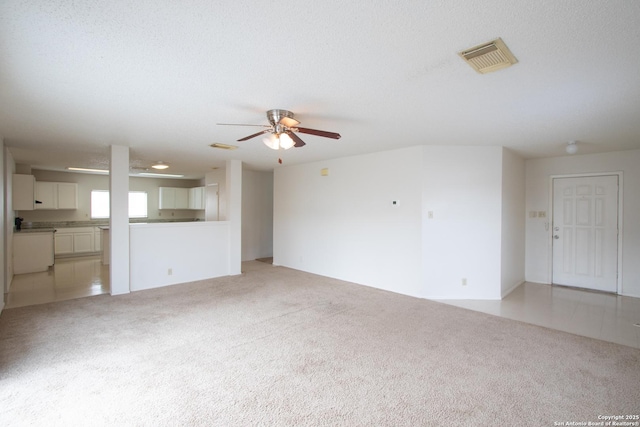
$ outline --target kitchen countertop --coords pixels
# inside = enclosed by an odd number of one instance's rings
[[[46,229],[88,227],[109,227],[109,222],[102,220],[89,220],[85,221],[66,221],[46,222],[42,221],[38,222],[22,222],[22,231],[29,230],[39,230]],[[187,222],[203,222],[205,221],[195,218],[180,218],[178,219],[131,219],[129,224],[142,223],[164,223]]]
[[[36,233],[51,232],[55,232],[55,228],[23,228],[20,230],[14,230],[15,233]]]

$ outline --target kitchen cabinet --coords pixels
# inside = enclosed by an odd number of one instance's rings
[[[102,249],[102,235],[101,230],[99,227],[95,227],[94,230],[94,252],[100,252]]]
[[[16,232],[13,236],[13,270],[14,274],[21,274],[47,271],[49,267],[54,264],[54,243],[53,230],[38,232]]]
[[[55,238],[55,255],[68,255],[83,254],[99,252],[96,248],[95,243],[95,236],[97,227],[78,227],[74,228],[62,228],[56,229]]]
[[[78,209],[78,184],[74,183],[57,183],[57,195],[58,209]]]
[[[63,183],[38,181],[36,184],[36,200],[42,203],[36,204],[36,209],[54,210],[61,209],[78,209],[78,184],[74,183]]]
[[[189,207],[188,198],[189,200],[189,188],[159,187],[159,209],[188,209]]]
[[[188,208],[196,210],[205,210],[205,187],[196,187],[189,189],[189,204]]]
[[[12,174],[12,206],[13,210],[21,211],[26,210],[34,210],[36,197],[35,196],[35,187],[36,183],[34,175],[18,174]]]
[[[110,265],[110,231],[109,227],[99,227],[101,234],[101,243],[102,257],[101,262],[105,265]]]
[[[88,230],[79,232],[73,232],[73,243],[74,253],[94,252],[94,232],[92,228]]]
[[[57,209],[57,185],[53,182],[36,182],[36,198],[40,203],[36,205],[36,209]]]
[[[62,229],[57,229],[56,232],[55,237],[54,252],[56,256],[59,255],[73,254],[73,233],[67,233]]]

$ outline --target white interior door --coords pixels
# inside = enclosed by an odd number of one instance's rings
[[[569,178],[554,178],[553,186],[553,283],[562,285],[586,288],[600,291],[617,292],[618,206],[618,175]]]

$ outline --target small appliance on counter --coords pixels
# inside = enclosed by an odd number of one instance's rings
[[[24,219],[19,217],[16,217],[14,221],[15,227],[17,231],[20,231],[21,229],[22,221],[23,223]]]

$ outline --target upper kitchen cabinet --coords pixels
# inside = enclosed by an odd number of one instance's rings
[[[159,187],[159,209],[189,209],[189,188]]]
[[[198,210],[205,210],[205,187],[196,187],[189,189],[189,197],[188,204],[189,209]]]
[[[19,211],[26,210],[34,210],[35,202],[35,187],[36,183],[34,175],[18,174],[13,174],[12,179],[12,208]]]
[[[36,204],[36,209],[47,209],[51,210],[60,209],[78,209],[78,184],[74,183],[44,182],[39,181],[36,184],[36,200],[42,203]]]
[[[57,195],[58,209],[78,209],[78,184],[74,183],[57,183]]]

